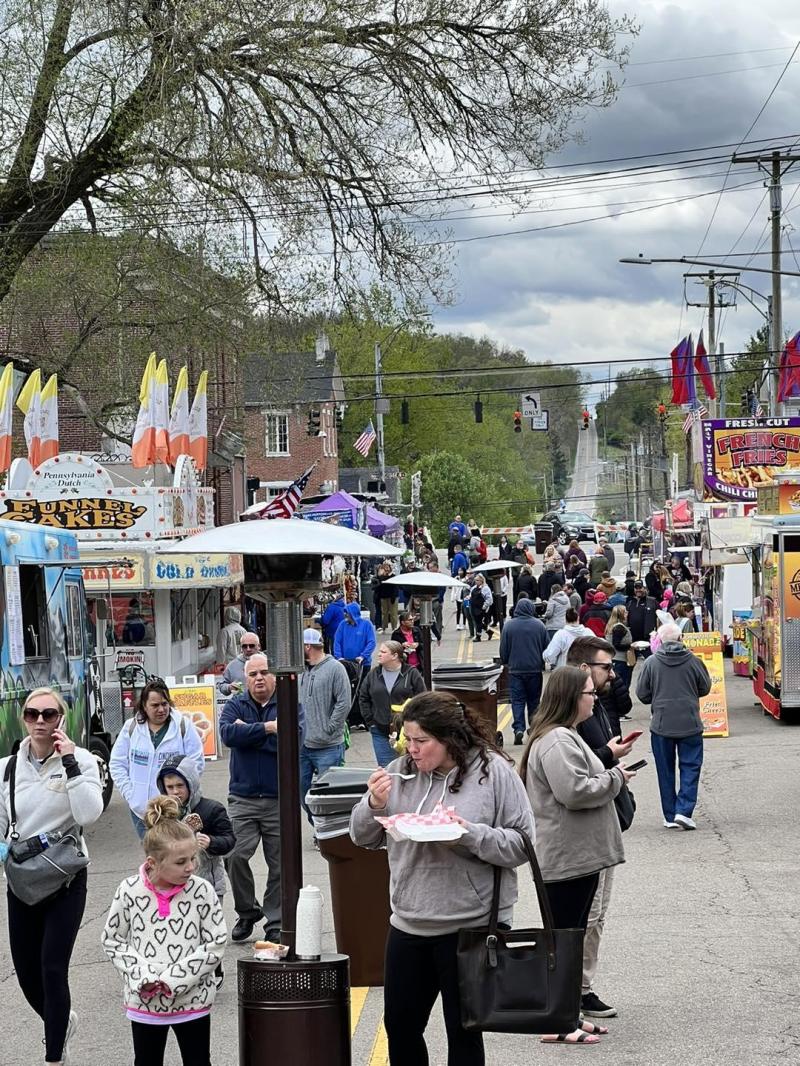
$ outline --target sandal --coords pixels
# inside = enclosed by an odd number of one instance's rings
[[[587,1034],[600,1036],[601,1035],[607,1035],[609,1031],[608,1027],[594,1023],[582,1017],[580,1019],[580,1029]]]
[[[554,1043],[563,1043],[572,1045],[583,1044],[595,1044],[600,1042],[599,1036],[591,1034],[581,1029],[576,1029],[575,1031],[565,1034],[557,1034],[542,1036],[540,1041],[545,1044]]]

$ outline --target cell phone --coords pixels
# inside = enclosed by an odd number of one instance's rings
[[[621,744],[627,744],[632,742],[636,740],[643,735],[643,730],[634,730],[620,741]]]
[[[646,759],[642,759],[635,763],[630,765],[626,765],[624,768],[626,772],[635,772],[647,766],[648,764]]]

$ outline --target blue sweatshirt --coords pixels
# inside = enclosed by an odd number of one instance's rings
[[[454,554],[451,566],[451,576],[457,577],[459,568],[463,568],[465,572],[469,569],[469,563],[466,556],[462,550]]]
[[[535,608],[531,600],[525,599],[519,601],[510,620],[506,621],[502,632],[499,652],[502,662],[508,666],[509,673],[516,674],[541,673],[543,669],[543,653],[548,643],[548,638],[545,626],[535,615]]]
[[[220,733],[223,743],[231,749],[229,770],[230,774],[229,794],[242,797],[265,797],[276,798],[278,794],[277,749],[277,734],[265,732],[263,723],[277,719],[277,700],[275,694],[262,708],[246,690],[230,698],[225,704],[220,719]],[[304,728],[304,714],[301,706],[298,713],[298,726],[302,740]],[[236,724],[238,718],[243,724]]]
[[[367,664],[371,664],[371,659],[376,647],[376,636],[373,624],[367,619],[361,619],[361,607],[356,601],[346,605],[345,612],[356,624],[351,624],[346,618],[341,623],[336,631],[333,652],[337,659],[353,660],[361,657]]]
[[[326,608],[321,618],[321,624],[324,635],[329,641],[333,641],[335,634],[345,615],[345,602],[343,597],[339,597],[330,603]]]

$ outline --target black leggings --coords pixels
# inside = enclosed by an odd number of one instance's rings
[[[71,1000],[68,979],[69,962],[85,908],[88,875],[84,869],[66,886],[47,899],[35,905],[24,904],[8,890],[8,918],[10,950],[19,985],[28,1003],[45,1022],[45,1062],[61,1062],[63,1055],[63,1046],[69,1019]]]
[[[390,1066],[428,1066],[429,1060],[423,1033],[437,997],[440,992],[448,1043],[448,1066],[484,1066],[485,1059],[482,1034],[465,1031],[461,1024],[456,953],[458,933],[430,937],[407,934],[391,927],[387,941],[384,992],[384,1022],[388,1038]]]
[[[194,1020],[171,1025],[157,1025],[131,1021],[134,1050],[134,1066],[163,1066],[166,1044],[170,1029],[174,1031],[184,1066],[210,1066],[210,1013]]]
[[[555,928],[586,929],[590,911],[599,882],[599,872],[582,877],[568,880],[545,882],[545,888],[552,912]],[[580,1024],[580,1020],[576,1019],[576,1029]]]

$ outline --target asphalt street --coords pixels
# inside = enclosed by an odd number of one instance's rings
[[[565,498],[567,511],[581,511],[593,515],[597,493],[600,467],[598,455],[598,444],[595,421],[591,419],[587,430],[579,432],[573,476]]]
[[[597,992],[619,1008],[619,1017],[610,1021],[611,1034],[593,1049],[542,1047],[534,1037],[488,1036],[488,1062],[498,1066],[584,1056],[631,1066],[702,1066],[713,1063],[771,1064],[800,1062],[800,1021],[796,1021],[799,863],[796,850],[797,760],[800,732],[765,718],[753,704],[749,682],[728,674],[731,737],[707,741],[695,833],[662,829],[653,765],[640,772],[634,784],[639,813],[625,838],[627,863],[619,870],[603,944]],[[87,833],[92,859],[88,905],[72,964],[72,990],[80,1020],[74,1066],[121,1066],[132,1061],[129,1027],[122,1011],[121,980],[101,952],[99,940],[108,905],[119,881],[137,868],[142,856],[123,802],[116,794],[106,815]],[[5,1066],[29,1066],[43,1060],[40,1024],[21,996],[10,964],[4,912],[0,917],[0,1062]],[[386,1066],[388,1059],[382,1025],[382,990],[352,990],[353,1063],[357,1066]],[[229,945],[225,965],[228,975],[213,1014],[213,1061],[216,1066],[234,1066],[238,1061],[235,961],[250,954],[247,946]],[[498,644],[468,644],[449,617],[438,659],[489,657]],[[327,868],[304,827],[304,880],[328,892]],[[207,766],[202,787],[209,796],[225,800],[228,766],[224,759]],[[536,923],[537,912],[530,878],[523,871],[515,925]],[[437,1007],[430,1023],[431,1064],[445,1066],[444,1027]],[[347,762],[364,767],[373,763],[368,737],[357,732]],[[333,949],[330,906],[325,910],[326,940]],[[633,717],[646,730],[648,713],[637,705]],[[500,714],[507,743],[512,741],[505,707]],[[648,756],[647,733],[637,744],[637,754]],[[236,919],[226,896],[225,910],[230,927]],[[171,1044],[167,1064],[180,1062]],[[369,907],[369,899],[358,899],[353,905]],[[261,884],[263,864],[255,863]],[[272,1062],[266,1047],[263,1062]]]

